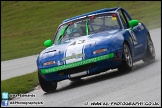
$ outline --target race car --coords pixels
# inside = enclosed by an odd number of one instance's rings
[[[48,39],[43,43],[47,48],[42,51],[39,55],[37,59],[38,74],[39,82],[41,87],[44,92],[52,92],[56,90],[58,82],[64,80],[68,79],[72,81],[78,80],[84,77],[106,71],[106,70],[118,68],[118,72],[130,72],[133,68],[133,63],[142,60],[145,62],[149,62],[155,60],[155,51],[153,43],[149,32],[145,25],[137,20],[133,20],[126,10],[120,7],[116,7],[114,8],[106,8],[98,10],[77,16],[64,20],[59,26],[57,30],[53,40]]]

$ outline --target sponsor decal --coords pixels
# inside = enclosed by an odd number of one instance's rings
[[[109,59],[114,57],[114,53],[111,53],[109,54],[97,57],[92,58],[85,60],[80,61],[71,63],[69,64],[64,65],[51,68],[45,69],[43,69],[41,70],[42,74],[46,74],[59,71],[62,70],[63,70],[76,67],[84,65],[91,63],[100,61]]]
[[[66,57],[61,60],[64,61],[66,65],[67,64],[75,62],[82,61],[84,56],[86,55],[83,53],[84,44],[85,40],[89,37],[86,36],[86,38],[85,36],[83,40],[83,38],[75,41],[70,44],[66,49],[64,57]]]
[[[85,57],[85,53],[81,54],[83,53],[79,54],[77,54],[73,53],[72,56],[69,56],[62,59],[62,61],[68,60],[70,59],[77,58],[75,59]]]
[[[137,44],[137,40],[136,36],[132,30],[129,30],[130,35],[131,33],[131,37],[132,39],[134,44]]]
[[[116,20],[116,17],[112,17],[112,20]]]

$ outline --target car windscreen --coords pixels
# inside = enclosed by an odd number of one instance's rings
[[[111,30],[114,29],[119,29],[120,27],[118,22],[117,15],[113,13],[108,13],[106,14],[94,15],[87,17],[82,18],[75,20],[72,21],[67,23],[60,26],[58,30],[56,35],[55,42],[56,44],[61,43],[68,42],[69,40],[77,38],[83,36],[89,35],[100,32],[105,31]]]
[[[103,14],[99,15],[94,16],[94,18],[93,18],[88,21],[89,29],[89,34],[98,33],[99,32],[106,31],[114,29],[119,29],[120,27],[118,22],[117,15],[115,14]]]

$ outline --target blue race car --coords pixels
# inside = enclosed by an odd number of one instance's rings
[[[132,19],[131,17],[125,9],[118,7],[114,8],[106,8],[88,13],[84,14],[68,19],[64,20],[59,26],[53,40],[45,40],[44,44],[47,48],[41,52],[37,59],[38,75],[40,85],[44,92],[51,92],[56,90],[57,86],[57,82],[67,79],[74,80],[79,79],[86,76],[98,73],[105,71],[109,69],[113,69],[117,68],[119,72],[127,72],[131,71],[133,67],[133,63],[137,61],[142,60],[145,62],[149,62],[155,59],[155,51],[153,43],[148,30],[144,24]]]

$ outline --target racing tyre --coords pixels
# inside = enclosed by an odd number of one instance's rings
[[[44,80],[40,74],[40,72],[38,72],[38,77],[40,85],[43,91],[49,93],[50,92],[54,92],[56,90],[57,86],[57,82],[51,82]]]
[[[146,54],[143,59],[143,62],[149,62],[155,59],[155,49],[151,38],[148,32],[147,39],[147,50]]]
[[[124,43],[123,47],[123,51],[121,52],[123,52],[122,57],[122,62],[120,66],[118,67],[118,71],[121,72],[127,72],[131,71],[133,67],[133,63],[132,56],[130,49],[127,43]]]

